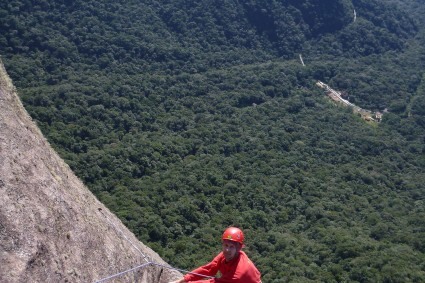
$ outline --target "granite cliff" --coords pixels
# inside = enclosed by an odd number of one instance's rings
[[[96,282],[115,274],[135,268],[135,270],[102,282],[167,282],[180,276],[178,272],[166,267],[166,263],[153,251],[142,243],[101,203],[94,196],[74,174],[67,164],[54,151],[24,108],[8,75],[0,61],[0,241],[0,282]]]

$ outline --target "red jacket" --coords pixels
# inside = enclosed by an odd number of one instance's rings
[[[261,275],[260,273],[253,263],[243,251],[240,251],[239,256],[229,262],[226,263],[225,258],[222,252],[215,257],[211,262],[192,271],[194,273],[210,276],[215,276],[218,271],[220,271],[222,277],[206,280],[201,280],[205,278],[194,274],[186,274],[184,277],[185,281],[193,283],[261,283]]]

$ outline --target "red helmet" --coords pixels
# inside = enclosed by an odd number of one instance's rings
[[[222,240],[228,240],[232,241],[237,242],[243,245],[244,239],[244,235],[242,231],[238,228],[234,227],[228,227],[224,232],[222,236]]]

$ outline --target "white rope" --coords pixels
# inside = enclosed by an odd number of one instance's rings
[[[115,230],[120,232],[123,237],[141,254],[146,262],[150,263],[149,259],[148,258],[134,243],[125,236],[124,232],[120,229],[109,219],[105,213],[103,213],[101,208],[99,208],[100,213],[102,214],[115,229]]]
[[[181,269],[169,266],[157,263],[151,262],[152,265],[154,265],[162,267],[169,269],[171,269],[179,271],[184,273],[196,275],[205,278],[216,278],[212,276],[209,276],[193,272],[186,270]]]
[[[142,268],[152,265],[159,266],[164,268],[171,269],[189,274],[191,274],[205,278],[210,278],[208,279],[214,278],[214,277],[201,274],[181,269],[153,262],[149,262],[135,267],[128,270],[123,271],[104,278],[94,282],[95,283],[99,283],[104,282],[111,279],[121,276],[125,274],[136,270]]]
[[[146,266],[151,265],[151,263],[149,262],[144,264],[143,264],[130,269],[110,276],[99,280],[94,283],[98,283],[106,281],[119,276],[123,275],[127,273],[135,270]]]
[[[100,283],[125,274],[136,270],[142,268],[152,265],[159,266],[164,268],[171,269],[185,273],[190,274],[196,275],[205,278],[214,278],[214,277],[192,272],[186,270],[180,269],[165,265],[149,261],[148,257],[129,239],[125,236],[124,232],[116,226],[102,210],[101,208],[97,208],[100,212],[108,221],[114,228],[115,230],[120,232],[121,235],[142,255],[144,259],[147,263],[137,266],[128,270],[124,271],[118,273],[99,280],[94,282],[96,283]]]

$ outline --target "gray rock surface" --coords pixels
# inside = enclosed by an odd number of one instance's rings
[[[94,196],[74,174],[69,167],[54,151],[24,108],[10,79],[0,60],[0,283],[17,282],[94,282],[120,272],[151,262],[166,264],[156,253],[142,243],[102,204]],[[167,282],[182,276],[177,271],[148,263],[145,267],[103,282]]]

